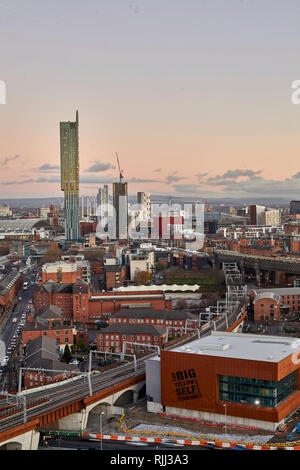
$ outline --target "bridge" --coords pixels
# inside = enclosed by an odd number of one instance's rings
[[[214,266],[221,267],[224,262],[228,263],[236,262],[241,272],[243,281],[245,280],[245,275],[246,271],[252,271],[255,275],[258,286],[260,286],[263,279],[267,283],[278,284],[282,285],[292,281],[296,277],[300,276],[300,258],[292,257],[285,257],[281,256],[277,257],[269,257],[246,254],[228,250],[215,249],[212,258]]]
[[[130,362],[103,372],[92,371],[89,376],[83,374],[61,382],[19,392],[15,396],[2,391],[2,400],[0,400],[0,450],[23,449],[21,450],[38,449],[40,429],[51,428],[62,429],[66,431],[81,431],[86,428],[90,413],[99,414],[111,414],[129,403],[135,402],[145,394],[145,359],[150,357],[157,353],[152,353],[137,359],[134,363]],[[184,344],[197,338],[209,335],[212,330],[227,331],[233,331],[239,327],[245,317],[245,290],[233,286],[229,286],[227,299],[223,308],[218,308],[214,318],[198,329],[196,334],[180,340],[179,344]],[[15,403],[12,408],[10,401],[13,397]],[[236,265],[232,272],[236,273]],[[165,347],[173,347],[173,344]]]

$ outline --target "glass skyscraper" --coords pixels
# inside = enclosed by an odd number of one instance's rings
[[[65,237],[67,241],[78,240],[80,237],[79,222],[79,147],[78,143],[79,139],[78,130],[79,126],[78,111],[76,111],[76,122],[60,122],[60,144],[61,166],[61,190],[64,191],[64,202],[65,224]]]

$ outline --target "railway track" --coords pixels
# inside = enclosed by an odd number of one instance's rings
[[[50,389],[35,391],[26,394],[26,399],[28,402],[45,400],[45,402],[36,406],[26,410],[26,414],[27,422],[31,420],[54,410],[60,407],[83,399],[89,397],[89,389],[86,375],[68,383],[62,383]],[[156,355],[156,353],[152,353],[137,360],[137,370],[135,370],[133,363],[124,364],[112,370],[106,371],[102,373],[91,373],[91,382],[93,395],[117,385],[128,379],[143,375],[145,371],[145,360]],[[24,411],[17,412],[19,413],[2,418],[0,422],[0,433],[24,423]],[[225,331],[227,326],[225,318],[221,317],[214,322],[210,322],[201,328],[201,337],[208,336],[213,330]],[[235,310],[229,314],[227,319],[229,327],[235,322],[238,314],[241,310],[242,304],[239,304]],[[188,343],[198,338],[197,334],[178,342],[176,346]],[[173,345],[165,348],[168,349],[175,347]],[[23,396],[22,393],[17,396]]]

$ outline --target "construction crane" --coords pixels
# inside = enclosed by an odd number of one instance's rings
[[[118,166],[119,171],[120,183],[122,183],[123,175],[123,170],[120,169],[120,164],[117,152],[116,153],[116,154]]]

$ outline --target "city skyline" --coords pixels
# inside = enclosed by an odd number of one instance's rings
[[[81,172],[80,177],[81,193],[96,192],[98,185],[111,184],[119,178],[114,154],[118,151],[130,193],[141,191],[157,194],[204,197],[283,196],[295,198],[300,190],[300,172],[298,167],[300,107],[291,103],[292,82],[299,78],[297,46],[300,5],[295,1],[290,2],[288,10],[281,2],[238,1],[222,2],[189,1],[183,5],[181,1],[164,2],[138,0],[132,5],[116,0],[112,2],[99,2],[91,0],[87,6],[72,0],[72,14],[69,22],[69,0],[61,4],[56,0],[46,5],[30,0],[26,9],[20,0],[12,0],[8,7],[5,1],[0,4],[1,41],[5,48],[0,79],[6,83],[7,93],[6,105],[0,105],[1,130],[0,177],[0,198],[60,195],[59,180],[59,140],[57,134],[57,124],[78,109],[81,115]]]

